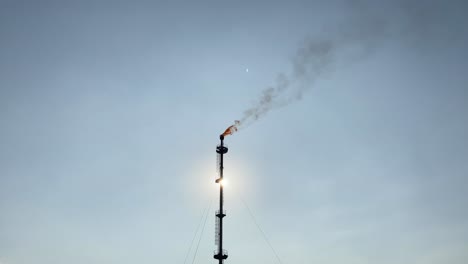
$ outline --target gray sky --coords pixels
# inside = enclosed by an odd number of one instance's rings
[[[215,1],[0,1],[0,264],[151,263],[183,263],[203,210],[214,199],[195,263],[214,263],[214,207],[217,197],[215,148],[220,133],[248,109],[257,104],[263,90],[277,85],[277,74],[294,77],[294,63],[305,54],[297,51],[317,42],[332,43],[329,64],[278,96],[279,104],[245,129],[226,139],[230,151],[225,158],[226,192],[225,245],[229,252],[227,263],[272,263],[276,261],[241,202],[243,196],[284,263],[407,263],[462,264],[468,259],[468,103],[468,32],[467,5],[461,1]],[[300,91],[302,97],[283,107],[280,101]],[[305,64],[310,67],[318,60],[314,53]]]

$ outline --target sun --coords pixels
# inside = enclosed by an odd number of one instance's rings
[[[224,187],[228,184],[228,181],[224,178],[218,183],[222,184],[220,185]]]

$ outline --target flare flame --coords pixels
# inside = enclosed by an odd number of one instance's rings
[[[239,130],[238,129],[238,128],[240,124],[240,121],[239,120],[235,120],[233,125],[229,126],[223,133],[222,135],[224,136],[231,135]]]

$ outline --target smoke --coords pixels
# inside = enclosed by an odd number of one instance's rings
[[[317,37],[304,40],[295,53],[291,60],[291,69],[289,73],[280,73],[277,75],[274,83],[262,91],[256,103],[248,109],[244,111],[243,116],[226,130],[222,135],[228,135],[232,134],[238,130],[246,127],[268,114],[271,110],[283,107],[302,99],[307,92],[314,87],[314,83],[321,77],[332,72],[337,63],[343,64],[347,64],[355,62],[371,54],[375,49],[378,41],[385,31],[384,24],[380,22],[375,21],[375,23],[353,27],[343,27],[336,30],[334,34],[327,33]]]
[[[272,110],[280,108],[301,100],[308,91],[313,88],[316,81],[326,75],[334,72],[338,65],[344,69],[374,54],[384,42],[396,36],[400,37],[415,36],[427,43],[434,42],[432,38],[437,39],[438,32],[432,30],[446,24],[442,23],[440,17],[448,17],[452,14],[456,14],[452,8],[445,12],[438,11],[443,9],[413,1],[411,5],[398,2],[384,6],[379,3],[373,6],[366,1],[352,1],[350,7],[350,15],[345,17],[340,26],[333,28],[329,27],[324,29],[322,34],[305,39],[292,57],[290,71],[278,74],[273,84],[262,91],[259,98],[251,107],[244,111],[242,117],[225,131],[223,135],[229,135],[252,124],[266,115]],[[422,29],[430,30],[429,38],[421,36]],[[423,15],[414,15],[414,9],[425,11]],[[433,20],[437,22],[430,23]]]

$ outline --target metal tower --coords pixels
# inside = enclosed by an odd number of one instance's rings
[[[220,134],[220,139],[221,143],[217,146],[216,151],[218,156],[219,174],[219,178],[217,178],[215,182],[220,184],[220,189],[219,209],[216,213],[216,236],[215,240],[216,242],[217,248],[214,253],[214,258],[219,260],[219,264],[222,264],[228,256],[227,251],[223,249],[223,218],[227,215],[223,209],[223,183],[222,185],[223,177],[223,155],[228,152],[228,148],[224,146],[224,136]]]

